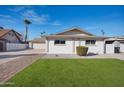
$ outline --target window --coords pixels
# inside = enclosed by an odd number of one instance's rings
[[[54,44],[65,44],[65,40],[62,40],[58,39],[60,40],[56,40],[55,39]]]
[[[111,44],[115,41],[106,41],[106,44]]]
[[[95,45],[96,41],[97,40],[86,40],[86,45]]]

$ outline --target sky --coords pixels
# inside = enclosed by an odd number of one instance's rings
[[[46,32],[46,35],[51,34],[53,34],[64,31],[66,29],[74,27],[78,27],[87,31],[98,36],[100,36],[102,35],[101,30],[104,30],[106,36],[119,36],[124,35],[124,6],[96,6],[76,5],[59,5],[57,6],[53,5],[49,6],[51,5],[37,6],[39,5],[33,6],[24,6],[16,5],[18,6],[10,5],[6,5],[8,6],[2,5],[0,7],[0,26],[9,29],[13,29],[18,32],[24,35],[25,33],[25,28],[24,21],[22,20],[27,19],[29,20],[33,23],[28,26],[29,28],[28,39],[33,39],[41,36],[41,32]]]

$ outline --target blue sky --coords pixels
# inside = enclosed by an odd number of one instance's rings
[[[70,6],[72,5],[64,6],[21,6],[2,6],[1,4],[0,9],[0,26],[4,27],[5,28],[15,29],[17,31],[23,34],[24,34],[25,28],[23,20],[26,18],[27,18],[32,21],[32,23],[29,27],[29,34],[28,38],[31,39],[38,37],[40,37],[40,33],[45,31],[47,35],[48,34],[51,34],[62,31],[65,29],[73,27],[79,27],[88,31],[96,35],[101,35],[101,30],[104,30],[106,36],[111,36],[124,35],[124,6],[81,6]]]

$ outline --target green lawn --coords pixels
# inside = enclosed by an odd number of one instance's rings
[[[78,87],[85,86],[99,86],[97,87],[104,86],[124,86],[124,61],[119,60],[115,59],[41,59],[39,60],[19,73],[9,80],[8,83],[14,83],[6,86],[35,86],[46,86],[50,87],[55,86],[57,87],[62,86],[64,87],[69,86],[80,86]]]

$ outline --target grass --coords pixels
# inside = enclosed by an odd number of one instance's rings
[[[46,87],[55,87],[53,86],[60,87],[74,87],[74,86],[78,87],[85,86],[85,87],[90,86],[94,87],[96,86],[98,87],[103,86],[101,87],[108,86],[112,87],[117,86],[124,86],[124,61],[119,60],[115,59],[41,59],[36,62],[22,71],[17,74],[8,81],[7,83],[13,83],[4,86],[20,86],[27,87],[25,86],[32,87],[37,87],[41,86]]]

